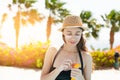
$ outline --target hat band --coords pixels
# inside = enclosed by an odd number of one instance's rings
[[[82,28],[82,26],[67,26],[62,28],[75,28],[79,27]]]
[[[85,29],[81,26],[67,26],[62,29],[69,28],[78,28],[82,29],[83,32],[84,30]]]
[[[84,30],[85,29],[81,26],[66,26],[61,28],[57,30],[62,31],[64,30],[62,29],[69,28],[78,28],[82,29],[83,32]]]

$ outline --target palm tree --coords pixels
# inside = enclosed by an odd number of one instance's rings
[[[36,0],[13,0],[13,3],[12,4],[8,4],[8,7],[11,12],[12,10],[12,5],[14,8],[14,5],[17,5],[18,9],[18,11],[17,11],[15,16],[13,18],[14,23],[14,27],[16,35],[16,48],[18,48],[19,35],[20,31],[21,25],[26,26],[28,22],[29,23],[33,25],[36,23],[34,22],[40,22],[44,17],[40,15],[36,9],[32,9],[31,6],[32,8],[32,4],[36,2]]]
[[[45,5],[46,9],[50,10],[49,11],[49,14],[47,22],[46,34],[47,40],[48,42],[51,32],[51,27],[54,22],[55,24],[63,21],[64,17],[68,15],[69,15],[69,11],[66,9],[62,7],[67,3],[61,2],[58,0],[45,0]]]
[[[88,31],[85,33],[86,37],[94,36],[92,37],[97,38],[99,37],[98,32],[99,34],[100,28],[103,26],[100,24],[98,24],[96,19],[92,17],[92,12],[90,11],[82,11],[80,14],[80,16],[82,20],[83,23],[86,24],[89,30],[90,31]]]
[[[102,18],[106,23],[104,26],[110,28],[110,49],[114,48],[113,47],[114,41],[114,36],[116,32],[120,31],[120,11],[112,10],[111,10],[109,14],[105,14],[103,17],[103,15],[101,16]]]

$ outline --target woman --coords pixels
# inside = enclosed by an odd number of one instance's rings
[[[86,50],[85,42],[83,38],[83,34],[84,28],[82,25],[82,21],[81,21],[80,17],[73,15],[68,15],[63,22],[63,26],[59,29],[62,33],[63,38],[64,42],[64,43],[60,49],[58,50],[54,47],[50,47],[47,52],[45,58],[44,63],[41,74],[41,80],[71,80],[73,77],[76,80],[91,80],[92,64],[92,60],[91,56],[87,53],[87,48]],[[73,64],[76,64],[77,63],[81,65],[80,68],[75,68],[74,69]]]

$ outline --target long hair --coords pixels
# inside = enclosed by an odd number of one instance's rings
[[[80,52],[82,50],[83,51],[87,51],[86,43],[84,38],[83,35],[83,33],[81,37],[81,38],[77,45],[77,50],[78,48]]]

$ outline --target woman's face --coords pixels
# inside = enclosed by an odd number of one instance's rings
[[[80,28],[65,28],[63,32],[63,36],[64,34],[66,44],[73,45],[71,46],[76,46],[80,40],[81,39],[82,31]]]

